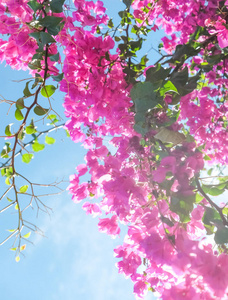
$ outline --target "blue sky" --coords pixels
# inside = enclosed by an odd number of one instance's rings
[[[113,248],[123,242],[123,233],[120,239],[112,239],[106,235],[98,232],[97,220],[87,216],[81,208],[81,204],[74,204],[71,200],[71,196],[66,192],[59,195],[46,198],[46,202],[53,210],[50,216],[41,213],[36,219],[36,211],[28,210],[27,217],[44,231],[46,237],[32,234],[30,239],[35,245],[26,244],[25,257],[22,256],[20,262],[16,263],[14,259],[14,253],[10,250],[13,240],[9,241],[0,247],[1,295],[1,300],[61,300],[86,299],[95,300],[134,300],[133,286],[130,280],[119,274],[115,264],[118,260],[113,257]],[[35,154],[35,157],[30,164],[22,164],[18,156],[18,166],[21,172],[34,182],[52,182],[57,178],[66,180],[62,187],[66,188],[69,175],[74,173],[77,165],[83,162],[84,151],[81,145],[72,143],[63,130],[51,134],[57,141],[54,145],[46,146],[45,150]],[[29,75],[22,72],[13,71],[2,64],[0,68],[1,79],[0,84],[0,95],[7,99],[17,100],[22,94],[24,83],[18,83],[11,81],[25,78]],[[16,220],[15,209],[10,209],[0,215],[0,242],[5,238],[8,229],[14,228]],[[7,119],[8,106],[2,103],[0,113],[2,132],[7,124],[13,122],[9,115],[15,112],[10,112]],[[113,15],[124,7],[120,1],[109,1],[104,1],[108,8],[108,13]],[[62,105],[64,96],[60,93],[56,93],[54,99],[58,112],[64,118]],[[0,194],[4,191],[4,186],[0,180]],[[153,299],[152,295],[147,295],[146,300]],[[148,50],[151,44],[148,40]],[[5,203],[1,203],[0,210]],[[156,41],[157,46],[160,41]]]
[[[81,204],[76,204],[71,201],[71,197],[67,191],[59,195],[48,197],[46,204],[52,208],[54,212],[49,215],[42,213],[36,219],[36,211],[28,210],[28,218],[45,232],[45,237],[33,233],[30,238],[34,245],[27,243],[27,247],[19,263],[14,261],[14,252],[10,251],[13,240],[8,241],[0,249],[0,270],[2,275],[1,284],[1,300],[41,300],[71,300],[75,299],[108,300],[134,300],[133,287],[130,279],[126,280],[123,275],[118,274],[115,264],[118,260],[113,257],[113,248],[122,243],[123,238],[112,239],[108,236],[99,232],[97,226],[97,220],[87,216],[81,208]],[[77,165],[83,162],[84,151],[81,145],[73,143],[66,135],[64,131],[50,134],[57,139],[56,144],[49,146],[43,151],[35,153],[35,157],[29,165],[20,163],[20,157],[17,164],[21,172],[34,182],[40,182],[44,183],[53,182],[56,178],[68,180],[69,175],[74,173]],[[17,99],[25,86],[11,81],[27,77],[24,73],[12,71],[9,67],[0,66],[2,77],[0,84],[0,92],[6,99]],[[0,215],[0,242],[7,233],[6,229],[13,229],[17,218],[13,207]],[[6,118],[7,107],[2,103],[0,114],[1,121],[4,127],[12,120]],[[54,101],[63,103],[63,95],[57,94]],[[63,117],[63,108],[58,104],[58,111]],[[67,188],[68,182],[64,182],[63,187]],[[0,190],[2,194],[4,186],[2,184]],[[154,299],[149,294],[147,300]]]

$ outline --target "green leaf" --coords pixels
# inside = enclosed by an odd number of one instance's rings
[[[204,155],[204,160],[209,161],[207,160],[211,160],[210,156],[206,155]]]
[[[11,126],[14,124],[10,124],[6,126],[5,129],[5,135],[8,136],[12,136],[11,130]]]
[[[45,54],[46,53],[39,53],[41,52],[34,54],[32,58],[32,60],[42,60],[42,59]]]
[[[170,210],[174,212],[179,215],[180,219],[181,222],[186,223],[190,221],[190,217],[189,215],[191,211],[192,211],[194,206],[193,205],[195,201],[195,195],[183,197],[184,196],[177,194],[179,193],[174,194],[174,192],[172,198],[171,196]]]
[[[31,124],[25,128],[26,133],[29,134],[34,134],[36,131],[35,127],[33,127],[35,126]]]
[[[45,32],[40,32],[40,36],[42,44],[44,45],[54,43],[57,41],[50,35],[52,34]]]
[[[48,28],[49,27],[54,27],[58,25],[59,25],[59,24],[63,19],[62,17],[50,16],[46,16],[39,21],[41,26]]]
[[[222,220],[221,219],[221,218],[219,214],[215,209],[208,207],[206,207],[202,220],[205,225],[210,225],[219,223],[217,222]]]
[[[9,249],[12,251],[16,251],[18,249],[15,247]]]
[[[200,203],[204,198],[205,197],[201,196],[198,192],[196,195],[196,203]]]
[[[59,55],[59,51],[57,54],[53,55],[52,55],[49,57],[51,61],[57,62],[59,60],[60,56]]]
[[[18,203],[16,203],[15,208],[15,210],[18,210],[19,208]]]
[[[9,156],[6,150],[7,149],[3,149],[1,153],[1,158],[9,158]]]
[[[52,85],[48,85],[44,86],[41,90],[41,95],[47,98],[48,98],[54,94],[56,89],[56,87]]]
[[[164,223],[168,225],[169,227],[173,227],[174,225],[172,221],[168,218],[163,216],[162,214],[160,218],[162,222],[163,223]]]
[[[27,190],[29,186],[28,185],[24,185],[20,187],[19,192],[22,193],[26,193]]]
[[[50,5],[52,12],[57,13],[61,13],[63,11],[63,7],[62,7],[65,1],[66,0],[52,0],[50,4]]]
[[[14,201],[12,200],[8,197],[7,196],[7,201],[11,202],[10,203]]]
[[[186,95],[190,93],[194,90],[196,89],[198,80],[200,79],[200,75],[198,74],[194,76],[189,78],[188,82],[181,90],[180,88],[180,92],[182,96]]]
[[[2,168],[4,169],[1,169],[1,176],[4,176],[2,177],[6,176],[6,168]]]
[[[20,251],[22,251],[26,249],[26,244],[25,244],[20,247]]]
[[[116,36],[114,37],[116,38],[114,38],[116,42],[118,42],[122,39],[120,37]]]
[[[28,97],[32,95],[30,91],[29,90],[28,86],[29,84],[32,80],[31,80],[27,82],[26,81],[26,85],[24,90],[23,91],[25,97]]]
[[[55,119],[56,119],[57,116],[55,114],[51,114],[47,116],[47,120],[48,119],[52,121]]]
[[[16,108],[19,109],[23,109],[24,107],[24,99],[23,98],[19,98],[16,102]]]
[[[42,108],[41,106],[37,105],[34,109],[34,113],[37,115],[41,116],[46,114],[49,110],[49,109]]]
[[[143,40],[141,37],[139,40],[135,41],[130,41],[129,44],[130,47],[133,52],[135,52],[141,49]]]
[[[5,180],[5,182],[7,185],[11,185],[10,178],[8,176]]]
[[[13,174],[13,168],[12,167],[8,167],[7,169],[6,167],[6,176],[11,177]]]
[[[210,168],[207,172],[207,173],[210,177],[213,171],[213,168]]]
[[[215,234],[214,239],[217,244],[223,244],[228,243],[228,228],[224,226],[220,228],[219,227]]]
[[[134,130],[139,133],[143,136],[147,133],[148,130],[147,129],[145,126],[144,122],[139,122],[134,125]]]
[[[15,114],[15,118],[19,121],[23,120],[24,118],[23,114],[22,114],[21,110],[17,109],[16,108]]]
[[[111,28],[115,27],[114,26],[112,19],[109,19],[108,23],[108,27]]]
[[[10,143],[6,142],[4,147],[3,148],[2,152],[1,153],[1,157],[4,158],[9,158],[9,155],[8,155],[11,150],[10,145]],[[7,176],[13,175],[9,172],[9,169],[6,169],[6,175],[7,173]],[[3,169],[1,170],[4,172],[3,170],[5,170],[5,169]]]
[[[216,196],[220,195],[224,193],[224,191],[225,190],[221,189],[215,187],[213,187],[209,190],[208,194],[212,196]]]
[[[39,70],[37,71],[41,70],[41,61],[37,59],[35,59],[30,62],[32,63],[28,63],[28,67],[33,70],[37,70],[35,69]]]
[[[204,192],[210,194],[208,195],[217,196],[223,193],[224,191],[224,189],[223,188],[227,185],[223,186],[225,185],[220,186],[218,185],[219,186],[209,185],[202,185],[202,188]]]
[[[131,90],[131,97],[135,105],[135,112],[136,110],[135,121],[136,123],[145,121],[145,117],[147,112],[158,104],[160,100],[157,96],[154,90],[154,85],[150,82],[141,82],[134,85],[134,86]]]
[[[127,6],[125,7],[130,8],[131,4],[132,4],[132,0],[123,0],[123,3]]]
[[[47,115],[47,120],[48,118],[51,122],[46,125],[53,125],[59,121],[56,117],[56,115],[52,114],[48,116]]]
[[[40,9],[41,9],[43,5],[34,0],[32,0],[28,2],[27,5],[35,12]]]
[[[63,79],[64,73],[61,73],[55,76],[53,75],[51,76],[55,81],[59,82]]]
[[[34,155],[29,153],[26,153],[22,155],[22,162],[26,163],[30,163],[31,159],[35,156]]]
[[[34,142],[32,145],[32,148],[34,152],[37,152],[42,151],[45,147],[45,145],[43,144],[39,144],[38,142]]]
[[[45,136],[45,143],[49,145],[54,144],[55,143],[55,139],[51,137]]]
[[[69,137],[70,137],[70,134],[68,130],[66,128],[65,133],[66,131],[66,136]]]
[[[26,233],[28,234],[23,235],[24,238],[29,238],[31,234],[31,232]]]
[[[154,67],[150,67],[146,72],[146,81],[149,81],[153,83],[161,80],[165,80],[169,74],[171,70],[171,68],[165,69],[160,65],[162,64],[158,64],[158,65]]]
[[[167,81],[164,85],[165,86],[161,87],[160,91],[160,95],[163,96],[167,93],[177,93],[178,95],[178,91],[177,89],[171,81]]]
[[[60,31],[61,30],[60,23],[63,19],[64,18],[52,16],[47,16],[40,20],[40,25],[47,28],[48,33],[51,35],[57,35]],[[41,35],[41,40],[42,38],[42,33]],[[49,41],[48,43],[50,43]],[[44,44],[46,44],[45,42]]]
[[[191,219],[189,215],[185,214],[183,214],[179,213],[180,220],[182,223],[186,223],[190,222]]]
[[[16,256],[15,261],[18,262],[20,261],[20,257],[18,256]]]
[[[33,33],[29,33],[29,36],[35,39],[36,39],[37,43],[40,43],[40,32],[31,32]]]
[[[188,69],[186,66],[182,71],[176,72],[171,75],[170,79],[171,81],[178,90],[179,92],[179,89],[183,88],[187,82],[188,80]]]

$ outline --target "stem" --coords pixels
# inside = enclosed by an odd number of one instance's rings
[[[228,222],[224,215],[223,216],[222,208],[221,208],[211,200],[209,196],[204,192],[197,177],[195,177],[196,183],[198,190],[204,197],[209,203],[209,204],[217,210],[222,220],[224,225],[228,226]]]

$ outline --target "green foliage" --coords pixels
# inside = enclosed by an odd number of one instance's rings
[[[3,148],[2,152],[1,153],[1,158],[9,158],[9,154],[11,150],[10,143],[8,142],[6,142],[4,147]],[[7,169],[3,169],[0,171],[4,172],[6,171],[3,171]],[[12,169],[11,167],[10,169]],[[9,170],[8,168],[7,170]]]
[[[189,196],[181,196],[181,195],[177,193],[173,193],[172,198],[171,196],[170,210],[178,214],[182,223],[187,223],[191,220],[190,215],[190,214],[193,209],[195,201],[195,195]]]
[[[171,68],[165,69],[160,65],[162,64],[158,64],[154,67],[150,67],[146,72],[146,81],[149,81],[153,83],[161,81],[164,81],[168,76],[170,74]]]
[[[28,234],[23,235],[23,238],[29,238],[31,234],[31,232],[26,233]]]
[[[26,191],[27,191],[29,186],[27,185],[23,185],[22,187],[21,185],[19,192],[22,193],[26,193]]]
[[[44,32],[40,32],[40,37],[42,45],[51,44],[56,42],[54,38],[52,37],[51,33]]]
[[[38,152],[43,150],[45,147],[45,145],[44,144],[40,144],[38,141],[34,141],[33,145],[32,143],[32,148],[34,152]]]
[[[28,88],[29,83],[33,80],[31,80],[27,82],[24,90],[23,91],[25,97],[28,97],[32,95],[30,91],[29,90],[29,86]]]
[[[52,0],[50,4],[50,9],[51,7],[52,12],[57,13],[61,13],[63,11],[63,7],[62,7],[65,1],[66,0]]]
[[[49,145],[51,145],[55,143],[55,139],[51,137],[47,136],[45,136],[45,143]]]
[[[221,221],[221,218],[219,214],[214,208],[206,207],[203,218],[202,220],[205,225],[212,225],[212,224],[214,225],[219,223],[220,225]]]
[[[123,3],[127,6],[125,7],[130,8],[131,4],[132,4],[132,0],[123,0]]]
[[[8,136],[12,136],[11,130],[11,126],[14,124],[10,124],[6,126],[5,131],[5,135]]]
[[[19,98],[16,102],[16,108],[20,110],[24,108],[24,99],[23,98]]]
[[[48,113],[49,109],[42,108],[40,105],[37,105],[34,109],[34,113],[39,116],[42,116]]]
[[[55,76],[53,75],[51,76],[55,81],[59,82],[63,79],[64,73],[61,73]]]
[[[21,110],[17,109],[16,108],[15,114],[15,118],[19,121],[23,120],[24,118],[23,114],[22,114]]]
[[[214,239],[217,244],[223,244],[228,243],[228,228],[224,226],[223,226],[219,228],[218,228],[215,234]]]
[[[32,0],[28,2],[28,5],[35,13],[36,11],[41,9],[43,5],[40,3],[39,4],[36,0]]]
[[[64,18],[51,16],[47,16],[45,17],[39,21],[39,24],[44,27],[47,28],[48,33],[47,33],[45,32],[41,32],[42,34],[45,33],[46,35],[47,36],[47,34],[50,36],[50,35],[54,35],[55,36],[60,32],[62,28],[61,28],[60,24],[63,19]],[[50,37],[49,37],[46,37],[45,40],[46,41],[41,43],[45,44],[52,43],[56,41],[52,38],[55,41],[51,41]],[[41,34],[41,38],[42,40],[42,36]]]
[[[29,153],[26,153],[22,155],[22,162],[27,163],[27,164],[30,163],[31,159],[35,156],[34,155]]]
[[[224,183],[223,183],[215,185],[202,185],[202,188],[205,193],[207,193],[212,196],[217,196],[222,194],[222,192],[223,194],[226,188],[227,190],[228,186],[228,183],[226,182]]]
[[[41,90],[41,95],[44,97],[48,98],[50,97],[55,93],[56,87],[52,85],[45,85]]]
[[[53,61],[57,62],[59,59],[60,57],[58,52],[57,54],[49,56],[50,60]]]
[[[154,85],[150,82],[141,82],[139,83],[138,83],[132,88],[131,93],[131,97],[135,105],[135,112],[136,110],[135,118],[135,122],[137,123],[141,121],[144,122],[145,120],[145,116],[148,111],[153,108],[158,104],[161,99],[159,98],[154,90]]]
[[[34,134],[36,131],[33,120],[32,120],[30,124],[31,125],[28,125],[25,129],[26,133],[30,135],[30,134]]]

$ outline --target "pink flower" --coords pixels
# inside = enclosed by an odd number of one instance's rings
[[[118,216],[114,215],[110,218],[112,219],[107,218],[101,219],[100,220],[98,224],[99,231],[104,232],[105,232],[109,235],[113,236],[114,237],[120,233],[120,229],[117,222],[117,217]]]
[[[78,175],[79,177],[85,175],[88,170],[88,169],[87,165],[83,164],[79,165],[76,167],[76,168],[79,174]]]
[[[152,173],[154,180],[155,181],[159,183],[163,182],[165,180],[167,172],[172,172],[174,175],[176,172],[176,167],[177,163],[176,162],[176,158],[173,156],[167,156],[162,159],[160,165],[157,169],[158,170],[153,171]]]
[[[145,295],[146,290],[147,292],[147,286],[145,282],[146,281],[141,280],[139,281],[137,281],[134,285],[134,292],[138,297],[143,298]]]
[[[100,208],[98,204],[94,203],[85,202],[82,207],[86,212],[86,214],[90,214],[94,216],[92,217],[96,217],[96,216],[101,214],[102,213]]]

